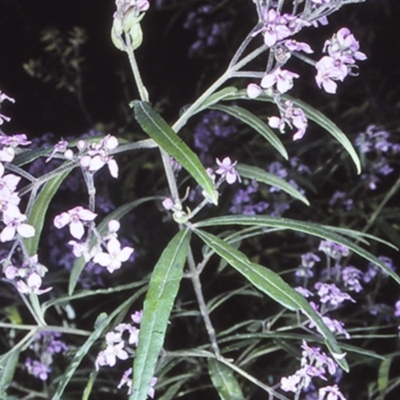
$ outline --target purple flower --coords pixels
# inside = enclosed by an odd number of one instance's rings
[[[265,89],[272,88],[276,84],[278,92],[283,93],[287,92],[289,90],[293,87],[293,79],[299,78],[299,75],[288,70],[282,70],[281,68],[277,68],[277,69],[270,73],[264,76],[261,81],[261,86]]]
[[[344,396],[340,391],[337,385],[333,385],[335,386],[330,386],[324,387],[319,389],[319,400],[347,400]]]
[[[313,53],[313,51],[311,47],[306,43],[297,41],[292,39],[288,39],[290,40],[285,40],[283,43],[288,50],[293,51],[302,51],[309,54]]]
[[[264,42],[267,46],[271,47],[276,44],[276,42],[289,36],[292,34],[292,30],[287,26],[289,21],[285,18],[287,14],[281,16],[275,9],[270,9],[265,11],[263,16],[264,22],[264,26],[258,31],[253,34],[256,35],[261,32],[262,32],[264,38]]]
[[[359,51],[359,44],[351,33],[347,28],[342,28],[330,39],[325,42],[323,51],[328,54],[328,56],[324,56],[316,65],[317,72],[316,81],[319,88],[323,87],[324,90],[328,93],[336,93],[337,85],[335,81],[343,81],[344,79],[349,73],[354,65],[356,60],[365,60],[366,58],[365,54]]]
[[[268,170],[270,173],[275,175],[278,177],[283,179],[287,177],[288,173],[287,170],[280,162],[276,161],[274,162],[273,162],[269,165]]]
[[[33,360],[29,358],[28,357],[25,361],[25,367],[26,367],[29,374],[34,376],[38,378],[43,381],[47,380],[51,370],[48,366],[36,360]]]
[[[60,229],[67,225],[69,225],[70,234],[77,239],[81,239],[84,234],[84,227],[83,222],[90,222],[94,220],[97,215],[91,211],[80,206],[74,208],[60,214],[55,217],[54,222],[54,226],[58,229]]]
[[[339,307],[343,301],[348,300],[355,302],[349,294],[343,292],[334,284],[330,284],[319,282],[317,282],[314,286],[316,290],[322,304],[326,304],[330,309],[334,309]]]
[[[344,27],[339,30],[332,38],[331,40],[327,40],[324,45],[324,51],[327,50],[328,54],[335,58],[339,56],[346,58],[346,63],[351,64],[355,62],[355,60],[366,60],[366,55],[359,51],[359,43],[349,29]]]
[[[306,253],[301,256],[301,264],[296,270],[295,275],[298,277],[302,277],[307,278],[315,276],[312,270],[316,262],[320,262],[320,257],[313,253],[309,252],[310,253]]]
[[[354,291],[358,293],[362,291],[362,287],[360,283],[360,279],[362,278],[363,272],[358,269],[352,266],[347,266],[349,267],[345,267],[342,271],[342,278],[345,285],[349,290]]]
[[[315,78],[318,86],[320,88],[322,87],[326,92],[332,94],[336,93],[337,87],[336,81],[338,80],[343,81],[348,73],[348,68],[343,64],[337,65],[336,61],[331,57],[325,55],[322,59],[317,62],[315,66],[317,70],[317,74]]]
[[[134,249],[128,246],[121,248],[121,244],[119,240],[115,238],[111,238],[106,244],[107,252],[99,251],[93,258],[93,262],[102,266],[106,268],[111,273],[120,268],[123,262],[128,261]]]
[[[6,226],[3,229],[0,234],[0,242],[6,242],[14,239],[17,233],[22,237],[25,238],[33,237],[35,235],[35,231],[34,227],[28,224],[24,223],[27,219],[26,215],[22,214],[11,216],[6,213],[3,216],[3,222]]]
[[[284,111],[280,110],[281,112],[281,118],[273,116],[268,118],[268,123],[270,127],[279,129],[282,134],[285,130],[286,123],[291,127],[297,128],[297,131],[293,134],[293,141],[301,139],[304,135],[308,125],[308,121],[303,110],[297,107],[293,107],[293,103],[287,99],[284,104]]]
[[[321,240],[318,250],[319,250],[325,253],[328,257],[333,258],[333,259],[338,261],[343,257],[345,257],[349,255],[349,249],[345,246],[332,242],[323,240],[322,242]]]
[[[119,143],[117,138],[109,134],[102,139],[99,143],[92,143],[88,145],[87,151],[80,157],[79,162],[82,168],[92,173],[94,173],[99,170],[107,163],[110,174],[114,179],[118,177],[119,170],[118,166],[116,162],[110,155],[111,152],[117,148]],[[82,151],[86,149],[87,145],[85,141],[80,141],[78,144],[78,148]]]
[[[216,174],[221,175],[221,177],[225,179],[228,184],[232,184],[236,182],[236,181],[241,182],[241,179],[238,173],[235,168],[237,161],[233,162],[231,160],[229,157],[225,157],[221,162],[217,157],[216,162],[219,167],[215,172]]]
[[[394,316],[396,317],[400,317],[400,300],[398,300],[395,304],[395,309]]]
[[[368,268],[367,272],[363,275],[363,280],[365,283],[369,283],[375,278],[379,276],[379,277],[384,278],[388,276],[386,272],[381,267],[371,262],[368,264]],[[391,258],[383,256],[378,256],[378,259],[382,261],[389,268],[394,271],[396,268],[393,263],[393,261]]]

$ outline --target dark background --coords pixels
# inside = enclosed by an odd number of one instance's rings
[[[85,118],[74,94],[29,76],[23,69],[24,62],[46,55],[39,41],[42,30],[54,26],[64,33],[76,26],[85,28],[89,40],[83,47],[84,64],[83,77],[83,92],[84,102],[94,124],[112,133],[126,125],[126,104],[137,96],[126,55],[115,48],[109,38],[115,6],[114,0],[0,0],[0,90],[16,99],[16,104],[3,103],[1,112],[12,117],[12,121],[2,127],[8,134],[25,132],[31,139],[52,131],[56,137],[79,136],[93,127]],[[370,0],[363,4],[347,6],[331,17],[329,26],[306,32],[302,38],[320,49],[326,39],[343,26],[348,27],[360,42],[361,50],[367,54],[368,60],[360,63],[359,77],[347,77],[336,97],[317,90],[310,67],[298,66],[310,78],[296,84],[295,95],[321,109],[335,120],[348,133],[361,131],[370,123],[381,125],[398,135],[400,96],[400,22],[400,0]],[[137,55],[145,83],[149,90],[151,99],[168,121],[174,121],[182,107],[193,100],[214,79],[222,73],[235,49],[255,22],[255,14],[251,0],[229,0],[226,14],[219,17],[233,21],[233,28],[227,42],[215,49],[211,49],[208,57],[188,58],[188,50],[196,38],[195,32],[184,30],[183,25],[188,13],[207,1],[167,0],[170,5],[165,9],[151,9],[143,20],[144,42]],[[147,268],[152,266],[171,234],[168,227],[154,235],[153,226],[159,224],[160,212],[142,208],[135,222],[135,229],[142,234],[137,253],[142,249],[152,249],[142,257]],[[148,169],[136,181],[141,181],[146,189],[155,187],[160,175],[156,169],[151,179]],[[194,323],[188,335],[181,326],[177,325],[177,341],[197,339],[195,335],[199,325]],[[138,183],[132,197],[145,197]],[[233,307],[224,317],[231,323]],[[357,381],[363,384],[365,377],[359,375]],[[216,290],[213,285],[204,290]],[[135,269],[140,271],[142,267],[135,264]],[[217,290],[228,290],[225,286]],[[355,113],[348,112],[355,107]],[[111,192],[119,192],[112,187]],[[249,306],[242,301],[241,306]],[[96,308],[87,303],[88,308]],[[125,76],[125,83],[120,77]]]
[[[7,133],[24,132],[30,137],[52,132],[59,136],[78,135],[91,127],[84,117],[74,95],[64,90],[57,90],[52,83],[46,84],[29,76],[23,69],[24,63],[44,55],[43,47],[39,42],[41,30],[51,27],[56,27],[65,33],[75,26],[84,27],[89,39],[82,49],[85,58],[83,76],[84,82],[83,95],[86,106],[94,123],[121,125],[123,121],[121,104],[134,98],[136,94],[125,55],[114,47],[110,39],[110,32],[115,3],[111,0],[1,0],[0,5],[0,89],[17,100],[15,106],[5,105],[2,112],[12,117],[12,121],[7,127]],[[210,58],[188,58],[188,49],[195,39],[195,33],[184,30],[182,26],[190,10],[206,2],[175,1],[168,0],[166,9],[152,9],[146,16],[143,23],[145,34],[144,42],[138,53],[139,63],[153,103],[160,103],[167,117],[175,119],[181,107],[193,100],[195,94],[222,71],[239,40],[244,37],[256,17],[250,0],[230,0],[227,15],[235,24],[229,42]],[[400,74],[399,22],[400,4],[399,0],[369,1],[365,3],[346,6],[330,18],[331,24],[317,31],[309,31],[307,40],[320,44],[336,30],[342,26],[349,27],[360,42],[361,48],[368,56],[368,61],[360,63],[360,77],[347,79],[354,83],[344,83],[338,94],[343,108],[349,102],[361,103],[367,99],[372,113],[371,122],[394,126],[400,100],[398,85]],[[328,102],[332,97],[315,90],[315,84],[311,83],[320,100]],[[306,87],[301,97],[306,100],[311,91]],[[126,74],[126,84],[121,83],[121,70]]]

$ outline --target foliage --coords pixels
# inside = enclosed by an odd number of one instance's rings
[[[390,399],[400,381],[396,378],[400,300],[396,295],[400,281],[393,263],[400,241],[396,219],[399,211],[393,200],[400,185],[392,173],[400,168],[396,159],[400,146],[386,129],[368,121],[360,134],[341,126],[343,114],[331,119],[329,105],[340,101],[341,81],[356,80],[358,64],[367,58],[357,40],[346,26],[329,33],[322,47],[311,39],[317,30],[329,30],[328,19],[345,5],[363,0],[247,1],[257,19],[243,41],[233,31],[241,12],[226,1],[204,3],[171,1],[117,0],[111,37],[115,46],[127,56],[139,96],[132,101],[125,127],[116,134],[95,130],[54,143],[52,135],[29,141],[25,134],[7,135],[0,130],[1,289],[4,302],[1,321],[0,398],[99,399],[103,398],[162,399],[218,397],[222,399]],[[189,105],[180,104],[179,118],[170,124],[143,81],[137,53],[146,44],[146,18],[154,13],[173,9],[178,19],[186,12],[185,29],[197,35],[187,54],[189,58],[207,59],[216,68],[227,64],[226,70]],[[75,93],[88,122],[92,121],[83,100],[81,46],[87,41],[83,30],[72,29],[66,42],[58,29],[42,34],[47,59],[25,63],[25,69],[33,76]],[[308,67],[315,72],[312,83],[319,103],[301,94],[310,87]],[[61,63],[63,74],[54,74],[42,65],[53,60]],[[16,101],[0,91],[0,105]],[[0,115],[1,130],[10,119],[8,112]],[[235,42],[239,43],[235,52],[230,51]]]

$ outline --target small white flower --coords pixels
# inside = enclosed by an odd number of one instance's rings
[[[21,237],[26,238],[33,237],[35,233],[34,227],[30,225],[22,222],[27,221],[27,217],[23,213],[16,216],[11,216],[8,214],[4,214],[3,219],[4,224],[6,225],[0,234],[0,242],[6,242],[14,239],[17,232]]]
[[[94,257],[92,261],[106,268],[111,273],[120,268],[122,263],[128,260],[132,253],[133,253],[134,249],[128,246],[121,249],[121,244],[117,238],[111,238],[106,245],[108,253],[104,252],[98,252]]]
[[[98,215],[85,208],[78,206],[68,211],[61,213],[54,218],[54,224],[56,228],[60,229],[67,225],[69,225],[70,232],[73,237],[77,239],[81,239],[84,234],[84,226],[82,222],[90,222],[94,220]]]
[[[238,173],[235,168],[237,161],[233,162],[231,160],[229,157],[225,157],[221,162],[217,157],[216,162],[219,167],[216,171],[216,174],[218,174],[225,178],[228,184],[232,184],[237,181],[241,183],[241,179]]]

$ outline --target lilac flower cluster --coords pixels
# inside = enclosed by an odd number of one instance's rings
[[[270,49],[270,58],[268,64],[267,71],[262,78],[260,84],[250,83],[247,87],[247,97],[254,99],[258,97],[264,92],[268,95],[273,97],[281,116],[271,116],[268,123],[272,128],[277,129],[283,134],[287,127],[296,130],[293,135],[293,140],[300,140],[305,134],[308,124],[304,111],[299,107],[295,107],[291,101],[287,100],[283,102],[280,95],[289,91],[294,85],[294,80],[300,78],[299,74],[282,68],[291,57],[295,56],[315,66],[317,72],[315,78],[318,87],[329,93],[336,93],[337,87],[337,81],[343,81],[347,75],[354,75],[357,67],[354,63],[358,60],[366,60],[366,55],[359,51],[359,44],[348,28],[343,27],[330,39],[325,41],[323,51],[326,55],[316,62],[310,59],[302,53],[312,54],[313,50],[308,44],[289,38],[300,31],[303,27],[312,25],[307,20],[293,14],[281,14],[277,9],[261,6],[262,26],[253,32],[253,36],[262,35],[264,42]],[[314,2],[313,7],[321,6],[324,2]],[[327,22],[325,18],[318,20],[323,23]]]
[[[368,264],[367,271],[363,274],[362,278],[363,282],[367,284],[371,283],[373,280],[378,279],[383,279],[388,277],[387,273],[381,268],[377,265],[371,262]],[[384,256],[378,256],[378,259],[384,263],[387,267],[393,271],[395,271],[396,267],[393,262],[393,261],[390,257]]]
[[[51,366],[53,363],[54,355],[63,353],[68,350],[68,346],[63,341],[59,340],[61,334],[58,332],[51,332],[44,331],[37,333],[32,344],[28,347],[34,354],[36,358],[27,357],[25,361],[25,366],[29,374],[43,381],[47,381],[51,372]]]
[[[305,391],[312,385],[312,381],[315,377],[325,381],[336,374],[338,367],[335,361],[324,353],[319,347],[311,347],[303,340],[301,347],[302,349],[301,367],[292,375],[281,378],[281,389],[287,392],[292,392],[297,394],[297,398],[301,391]],[[335,385],[322,387],[318,390],[319,395],[318,399],[339,400],[346,400],[344,396],[340,391],[336,384]]]
[[[11,247],[11,251],[7,258],[0,260],[3,267],[3,273],[8,281],[16,286],[17,290],[25,294],[32,293],[41,294],[50,290],[52,288],[40,289],[43,277],[47,271],[46,267],[38,262],[38,256],[34,255],[20,262],[15,259],[16,250],[23,248],[23,239],[32,237],[36,234],[34,227],[26,223],[28,218],[25,214],[21,212],[19,206],[21,199],[17,191],[17,187],[21,179],[20,177],[14,174],[5,174],[8,164],[14,160],[17,148],[21,146],[26,146],[30,144],[25,134],[19,134],[12,136],[7,136],[1,133],[0,138],[0,217],[3,228],[0,234],[0,241],[4,243],[13,241],[14,245]],[[5,100],[14,102],[14,100],[0,91],[0,103]],[[2,116],[3,120],[8,122],[10,118]]]
[[[304,285],[296,288],[304,297],[309,298],[317,295],[319,303],[311,301],[310,303],[314,309],[318,312],[327,326],[333,333],[343,335],[347,338],[351,338],[349,334],[344,328],[344,324],[340,321],[333,319],[327,314],[341,307],[344,301],[349,301],[355,303],[355,299],[346,292],[352,292],[358,294],[364,290],[363,285],[369,284],[374,280],[387,277],[387,273],[382,268],[375,264],[369,262],[367,270],[363,272],[359,269],[351,265],[342,268],[340,261],[345,257],[349,255],[349,249],[342,245],[328,241],[321,241],[319,248],[326,256],[326,268],[319,272],[319,278],[314,280],[314,291],[307,289],[309,280],[317,275],[315,269],[316,264],[321,262],[321,258],[317,255],[313,253],[306,253],[301,256],[301,263],[295,272],[296,278],[301,279]],[[389,257],[379,256],[378,258],[387,265],[387,267],[393,270],[395,269],[393,262]],[[373,306],[368,306],[369,314],[376,315],[379,307]],[[309,328],[314,328],[314,324],[309,324]],[[331,263],[332,259],[334,263],[332,267]]]
[[[400,153],[400,144],[394,142],[390,140],[390,133],[374,125],[369,125],[365,132],[359,133],[355,140],[355,145],[359,150],[362,160],[364,160],[363,171],[361,177],[370,190],[375,190],[380,179],[380,177],[389,175],[393,172],[393,168],[389,165],[388,156]]]
[[[122,323],[118,325],[111,331],[106,334],[106,348],[99,353],[95,362],[95,367],[97,371],[104,366],[114,367],[117,363],[117,359],[124,360],[134,356],[134,348],[136,348],[138,344],[140,330],[138,327],[141,321],[142,315],[142,311],[138,311],[131,315],[132,323]],[[131,395],[132,385],[132,368],[128,368],[124,373],[118,387],[128,386],[128,395]],[[157,382],[157,378],[153,377],[152,379],[150,388],[148,392],[148,397],[153,398],[155,393],[154,387]]]
[[[355,64],[356,60],[364,60],[367,58],[365,54],[359,51],[359,43],[354,37],[348,28],[342,28],[330,39],[325,42],[323,50],[328,55],[321,58],[316,64],[317,74],[315,79],[319,88],[323,88],[328,93],[336,93],[337,87],[336,81],[343,81],[346,76],[354,73],[353,71],[357,68]]]
[[[212,19],[215,9],[214,5],[209,4],[197,6],[196,11],[191,11],[187,16],[186,20],[183,26],[185,30],[196,31],[197,40],[191,45],[188,53],[190,57],[203,56],[207,49],[213,48],[226,41],[230,27],[232,23],[228,21],[216,21]]]
[[[327,256],[327,268],[321,274],[319,279],[314,285],[314,292],[307,289],[309,279],[315,276],[314,266],[322,260],[319,256],[313,253],[307,253],[301,256],[301,264],[295,273],[295,276],[302,279],[304,286],[296,288],[304,297],[309,298],[314,296],[318,296],[318,302],[311,301],[310,304],[319,315],[330,330],[335,334],[350,338],[349,334],[344,328],[344,323],[333,318],[328,314],[342,306],[344,301],[356,302],[348,293],[339,288],[336,284],[340,284],[344,289],[358,293],[363,289],[360,283],[361,271],[354,267],[350,266],[342,269],[339,263],[341,259],[349,254],[349,249],[339,244],[323,240],[320,244],[319,249]],[[314,324],[310,322],[308,326],[311,328],[315,328]],[[335,263],[333,268],[331,268],[331,258]],[[333,278],[336,283],[328,282]]]
[[[21,134],[12,136],[0,135],[0,202],[1,222],[4,226],[0,234],[0,242],[7,242],[14,241],[11,254],[1,261],[5,278],[16,287],[21,294],[41,294],[47,292],[52,288],[41,289],[42,281],[48,269],[39,262],[37,254],[25,258],[19,262],[16,256],[18,247],[22,249],[21,254],[25,254],[23,239],[32,237],[35,233],[34,228],[26,223],[28,217],[20,211],[19,206],[21,200],[16,190],[21,178],[14,174],[5,174],[6,169],[15,156],[17,147],[30,144],[25,135]],[[84,257],[86,262],[91,261],[95,264],[107,269],[111,273],[120,268],[122,263],[129,260],[134,250],[128,246],[123,247],[118,239],[119,222],[115,220],[108,221],[108,232],[102,236],[95,227],[94,220],[97,216],[94,210],[94,196],[89,209],[78,206],[57,215],[54,220],[54,226],[58,229],[68,226],[73,239],[68,242],[72,247],[72,251],[75,257]],[[93,186],[93,175],[107,164],[111,177],[118,178],[118,166],[111,154],[118,145],[118,140],[113,135],[108,135],[99,141],[87,141],[83,139],[77,142],[78,153],[74,154],[67,141],[63,140],[57,143],[45,162],[49,162],[54,158],[71,161],[79,165],[88,185]],[[0,92],[0,100],[15,101]],[[93,197],[95,192],[93,187],[88,187],[89,191]],[[96,240],[94,246],[90,245],[93,235]],[[86,231],[86,240],[82,241]],[[2,119],[8,121],[8,117]]]
[[[120,223],[116,220],[110,220],[108,224],[108,233],[102,237],[98,232],[97,237],[98,241],[96,246],[90,248],[89,244],[91,235],[87,235],[86,241],[76,241],[75,239],[81,240],[85,234],[85,225],[89,225],[89,232],[95,232],[95,228],[92,223],[97,215],[91,211],[80,206],[71,209],[56,216],[54,220],[54,224],[56,228],[60,229],[68,225],[70,233],[74,239],[67,243],[72,247],[72,251],[76,258],[83,257],[86,262],[93,260],[94,263],[100,265],[105,268],[111,273],[120,268],[123,262],[128,261],[134,249],[128,246],[122,247],[118,237],[117,233],[120,228]]]

